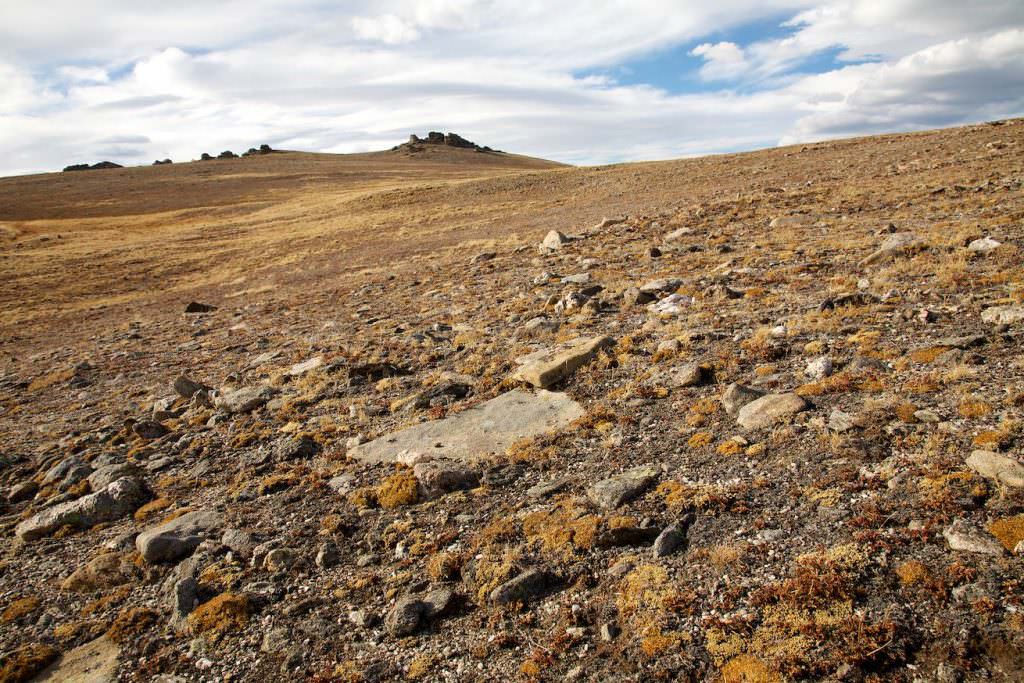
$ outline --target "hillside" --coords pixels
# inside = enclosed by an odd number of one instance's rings
[[[1024,463],[1024,364],[1021,359],[1024,119],[961,128],[855,139],[684,160],[579,168],[529,158],[444,147],[350,155],[284,153],[241,159],[0,179],[0,531],[8,539],[0,573],[0,681],[23,680],[58,658],[48,680],[65,680],[86,664],[124,680],[433,680],[1010,681],[1024,677]]]

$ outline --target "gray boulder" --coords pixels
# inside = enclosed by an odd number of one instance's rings
[[[745,405],[738,411],[737,420],[744,429],[755,429],[770,426],[783,420],[788,417],[807,409],[809,405],[803,398],[793,392],[783,394],[768,394]]]
[[[618,475],[597,482],[588,489],[587,494],[590,500],[596,505],[605,509],[614,509],[636,498],[650,487],[660,475],[661,471],[659,467],[652,465],[645,465],[628,470]]]
[[[141,533],[136,539],[136,548],[147,562],[153,563],[162,562],[175,562],[191,554],[202,541],[213,536],[213,532],[223,526],[223,516],[216,511],[200,510],[187,513]]]
[[[133,512],[148,499],[148,492],[141,481],[132,477],[121,477],[100,491],[49,508],[18,524],[15,531],[17,537],[27,542],[37,540],[52,533],[61,527],[68,526],[83,529],[102,523],[116,520]]]

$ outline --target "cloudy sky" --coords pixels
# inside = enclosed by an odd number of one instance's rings
[[[410,132],[455,131],[484,145],[568,162],[589,164],[739,150],[859,134],[938,127],[1024,114],[1024,3],[1019,0],[715,0],[277,0],[44,0],[33,2],[0,2],[0,175],[54,170],[72,162],[107,160],[140,165],[165,156],[179,161],[268,143],[277,148],[340,152],[382,149],[404,140]]]

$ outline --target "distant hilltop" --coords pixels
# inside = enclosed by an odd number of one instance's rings
[[[236,154],[229,150],[225,150],[215,157],[205,152],[200,156],[200,161],[207,161],[217,159],[233,159],[241,157],[270,154],[276,151],[267,144],[263,144],[258,148],[251,148],[240,155]],[[69,165],[63,169],[64,172],[107,169],[118,168],[123,168],[123,165],[108,161],[102,161],[95,164],[90,165],[86,163]],[[171,159],[157,160],[151,165],[164,165],[174,163]]]
[[[408,142],[393,147],[392,151],[406,150],[416,152],[424,149],[423,145],[433,145],[472,149],[479,152],[500,152],[487,146],[481,146],[452,132],[444,133],[431,131],[427,134],[426,138],[421,138],[415,134],[410,135]]]

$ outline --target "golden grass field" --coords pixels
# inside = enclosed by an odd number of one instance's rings
[[[433,146],[415,154],[401,151],[338,155],[291,152],[237,159],[82,172],[0,178],[0,339],[10,348],[33,343],[57,327],[67,334],[87,333],[95,322],[120,323],[139,315],[177,314],[190,298],[240,296],[253,290],[289,299],[314,283],[346,286],[365,269],[401,269],[417,259],[541,236],[550,229],[576,231],[609,216],[740,200],[779,206],[774,186],[785,186],[784,203],[797,207],[802,199],[855,201],[883,194],[913,192],[913,183],[938,182],[949,172],[949,159],[937,168],[931,161],[935,145],[948,152],[974,138],[987,141],[998,128],[955,134],[945,131],[875,137],[684,160],[576,168],[532,158]],[[959,162],[956,176],[983,178],[986,152]],[[813,182],[804,192],[797,185]]]

